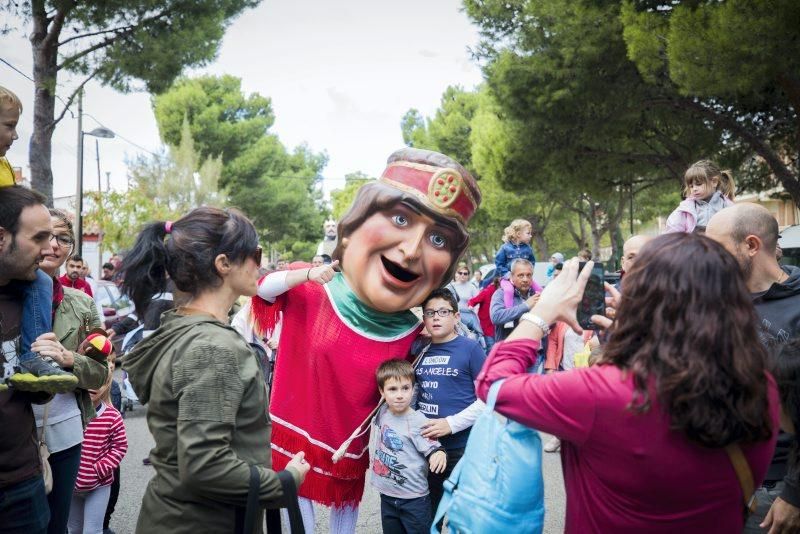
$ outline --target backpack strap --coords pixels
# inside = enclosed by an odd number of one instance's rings
[[[743,493],[743,502],[745,515],[755,512],[757,503],[756,504],[755,487],[752,472],[740,446],[734,443],[724,447],[734,468]]]

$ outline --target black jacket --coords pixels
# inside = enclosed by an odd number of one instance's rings
[[[781,283],[774,283],[766,292],[752,295],[755,308],[761,322],[760,336],[763,342],[768,345],[785,342],[800,335],[800,268],[793,266],[781,266],[790,277]],[[782,479],[786,482],[780,498],[797,507],[800,507],[800,471],[794,470],[788,473],[788,460],[790,450],[795,437],[780,431],[774,455],[766,476],[766,481],[778,481]]]

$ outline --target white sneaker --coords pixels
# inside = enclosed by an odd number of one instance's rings
[[[545,452],[552,453],[557,452],[560,448],[561,443],[558,437],[552,436],[545,445],[543,449]]]

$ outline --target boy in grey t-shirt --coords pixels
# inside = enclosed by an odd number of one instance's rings
[[[425,416],[410,408],[413,391],[414,370],[411,364],[405,360],[393,359],[382,363],[377,372],[378,389],[386,403],[379,411],[374,423],[375,443],[371,482],[381,495],[381,520],[384,534],[421,533],[429,532],[432,520],[432,512],[427,479],[428,465],[433,473],[440,473],[444,471],[447,461],[446,455],[439,442],[421,437],[421,428],[428,420]]]

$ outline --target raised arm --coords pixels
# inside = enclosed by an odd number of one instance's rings
[[[335,273],[334,269],[339,263],[338,259],[329,265],[284,271],[280,271],[272,273],[266,276],[259,285],[258,294],[261,298],[269,302],[274,302],[275,298],[289,290],[303,283],[311,281],[318,283],[322,285],[332,280]]]

